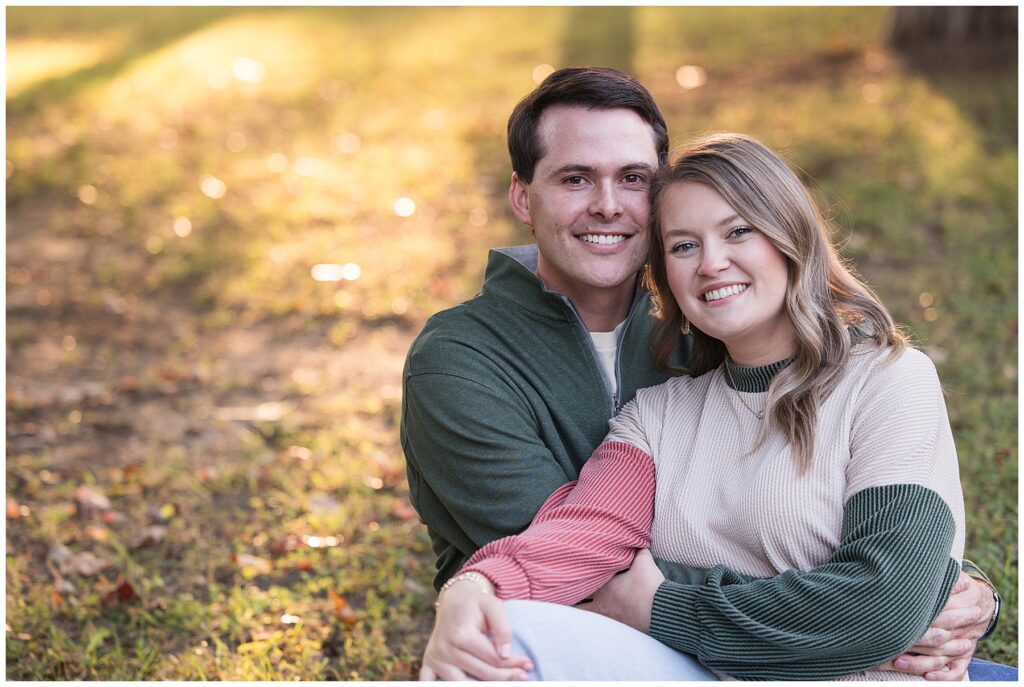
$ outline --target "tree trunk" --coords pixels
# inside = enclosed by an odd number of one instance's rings
[[[920,50],[951,49],[983,46],[990,47],[1009,44],[1015,46],[1017,38],[1017,8],[1008,6],[990,7],[975,6],[967,7],[940,7],[911,6],[893,8],[889,43],[897,50],[907,52]]]

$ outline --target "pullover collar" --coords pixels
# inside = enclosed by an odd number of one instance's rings
[[[751,393],[762,393],[767,391],[775,375],[789,364],[790,359],[779,361],[762,366],[754,367],[747,367],[739,365],[726,355],[723,365],[728,368],[724,375],[726,383],[729,387],[739,391]],[[736,383],[734,387],[730,379]]]
[[[483,290],[506,298],[536,316],[557,321],[582,321],[575,306],[567,296],[549,289],[537,275],[538,251],[536,244],[490,250],[483,286]],[[646,293],[638,281],[627,320],[632,318],[638,302]]]

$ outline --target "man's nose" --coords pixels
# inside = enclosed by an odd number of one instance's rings
[[[623,214],[623,204],[620,196],[620,192],[613,182],[609,181],[598,184],[595,188],[590,207],[591,214],[601,217],[606,221],[614,219]]]

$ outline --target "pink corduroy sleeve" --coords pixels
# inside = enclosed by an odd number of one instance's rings
[[[564,485],[549,496],[528,529],[520,534],[491,542],[476,552],[461,570],[482,573],[494,583],[499,598],[537,600],[565,604],[577,604],[605,584],[615,573],[630,566],[637,549],[649,547],[654,509],[655,469],[652,457],[630,444],[612,441],[600,445],[581,471],[578,481]]]

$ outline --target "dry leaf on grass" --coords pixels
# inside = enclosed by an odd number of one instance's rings
[[[138,600],[139,597],[133,586],[121,575],[113,584],[113,588],[104,594],[101,600],[101,605],[107,608],[111,608]]]
[[[112,506],[108,498],[101,492],[93,487],[86,485],[81,485],[74,491],[74,498],[80,513],[87,517],[104,513],[110,510]]]
[[[248,568],[259,574],[266,574],[272,572],[274,565],[273,561],[269,559],[244,553],[231,553],[231,559],[241,568]]]
[[[332,604],[332,612],[333,616],[349,627],[353,626],[357,621],[356,615],[344,597],[328,589],[328,594]]]
[[[131,540],[129,544],[131,548],[136,549],[158,544],[166,538],[168,531],[167,527],[160,525],[153,525],[145,527],[136,534]]]

